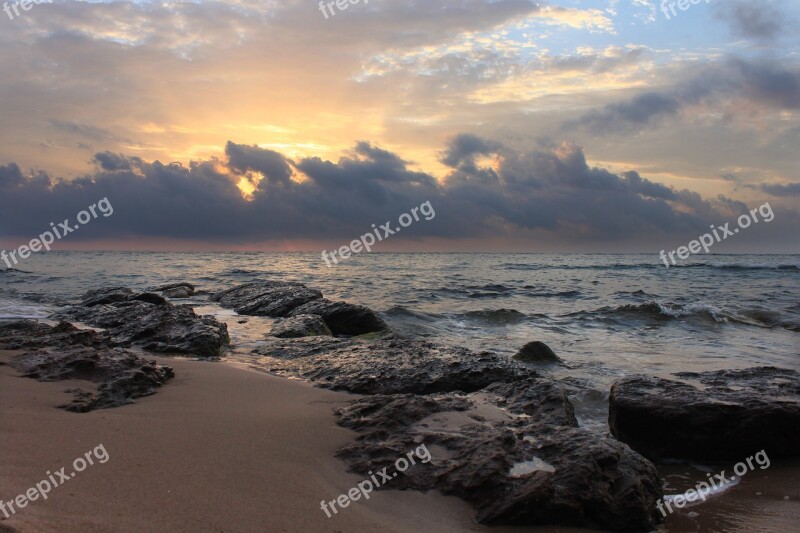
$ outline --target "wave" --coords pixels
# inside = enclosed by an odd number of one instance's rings
[[[662,269],[666,271],[664,264],[660,261],[656,255],[653,262],[630,264],[586,265],[538,265],[510,263],[504,263],[499,266],[507,270],[523,270],[527,271],[546,270],[631,270],[635,269],[654,270]],[[800,271],[800,264],[751,264],[727,263],[711,262],[707,263],[697,262],[673,265],[669,268],[679,268],[683,269],[702,268],[725,270],[740,270],[744,271],[751,270]]]
[[[745,264],[729,264],[711,263],[705,266],[725,270],[767,270],[790,271],[800,271],[800,265],[796,264],[766,265],[768,264],[749,265]]]
[[[633,319],[646,318],[662,321],[678,320],[683,319],[704,321],[718,324],[730,322],[765,328],[783,328],[793,331],[800,331],[800,324],[790,321],[779,312],[760,309],[750,309],[737,312],[726,310],[712,304],[701,302],[682,304],[651,299],[641,304],[627,304],[616,307],[605,307],[592,311],[583,311],[566,315],[570,317],[584,317],[607,319]]]
[[[438,316],[416,311],[414,311],[403,306],[396,305],[387,310],[382,313],[388,316],[398,318],[411,318],[431,322],[435,321],[438,317]]]
[[[33,272],[31,272],[13,268],[3,268],[5,269],[0,269],[0,274],[11,274],[20,273],[29,274]]]
[[[544,298],[549,297],[572,298],[576,298],[581,296],[583,294],[577,290],[568,290],[570,291],[550,292],[532,292],[524,294],[530,297],[540,297]]]
[[[487,324],[496,325],[515,324],[524,321],[528,316],[520,311],[513,309],[502,308],[493,310],[487,309],[476,311],[471,311],[454,316],[469,320],[482,322]]]

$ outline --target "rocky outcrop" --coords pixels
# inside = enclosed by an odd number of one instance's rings
[[[67,322],[61,322],[54,327],[32,320],[22,320],[12,322],[0,323],[0,349],[11,350],[17,350],[25,348],[41,348],[39,347],[72,345],[90,346],[101,345],[103,341],[102,337],[95,330],[87,329],[80,329]]]
[[[316,299],[293,310],[291,316],[310,314],[321,316],[334,335],[355,336],[385,331],[389,331],[389,326],[373,311],[367,307],[343,302],[335,302],[325,299]]]
[[[438,490],[445,494],[459,496],[477,508],[477,521],[490,525],[565,525],[621,531],[652,531],[660,517],[655,505],[662,496],[660,480],[654,465],[622,443],[579,428],[564,391],[552,383],[538,379],[528,379],[509,384],[499,384],[469,395],[451,393],[428,396],[406,395],[377,395],[361,399],[337,410],[338,423],[361,433],[357,441],[339,451],[338,456],[347,462],[351,470],[368,479],[368,473],[386,471],[389,478],[384,488],[395,489]],[[422,462],[418,453],[414,465],[399,474],[395,461],[407,452],[418,451],[422,444],[429,451],[428,462]]]
[[[161,286],[151,289],[155,292],[160,292],[163,296],[174,299],[185,299],[195,295],[195,287],[192,283],[180,282]]]
[[[122,347],[137,346],[152,352],[178,354],[203,358],[217,358],[229,343],[227,326],[208,316],[197,316],[189,306],[174,306],[159,296],[153,295],[160,300],[142,299],[129,293],[126,300],[89,306],[79,305],[60,311],[53,316],[62,320],[78,321],[94,327],[105,328],[109,346],[117,346]],[[96,301],[99,297],[87,294],[83,301]],[[121,293],[115,288],[116,294]]]
[[[76,397],[71,403],[59,406],[69,411],[86,412],[96,409],[115,407],[131,403],[136,398],[152,394],[174,376],[172,368],[149,361],[131,352],[120,349],[94,349],[80,346],[37,350],[19,355],[12,359],[11,366],[22,373],[26,377],[37,379],[41,381],[84,380],[100,384],[95,393],[87,392],[78,389],[72,391]]]
[[[306,315],[304,314],[277,320],[273,325],[269,334],[271,336],[281,338],[296,338],[318,336],[331,336],[332,333],[320,315]]]
[[[514,355],[514,359],[525,362],[536,363],[562,363],[561,359],[544,343],[539,341],[533,341],[524,346]]]
[[[24,376],[42,381],[83,380],[98,384],[96,391],[89,392],[78,389],[72,390],[75,396],[72,402],[61,407],[70,411],[83,412],[133,403],[133,399],[152,394],[175,374],[170,367],[157,364],[127,350],[110,348],[104,345],[108,340],[103,334],[90,330],[79,330],[67,322],[52,326],[31,321],[21,321],[0,326],[0,346],[4,349],[20,349],[27,350],[11,359],[11,365]]]
[[[84,307],[92,307],[98,305],[127,301],[133,293],[131,289],[124,287],[107,287],[94,290],[91,290],[84,294],[80,305]]]
[[[217,302],[223,307],[232,308],[238,313],[245,315],[277,317],[286,317],[296,308],[313,300],[322,298],[322,293],[317,290],[308,288],[301,284],[285,282],[267,281],[250,283],[219,292],[211,296],[211,300]]]
[[[653,460],[668,458],[703,460],[741,460],[764,448],[771,458],[800,456],[800,374],[794,371],[768,367],[698,373],[678,373],[675,380],[647,377],[633,377],[617,382],[611,389],[609,419],[610,431],[619,439]]]
[[[470,392],[479,390],[493,383],[514,381],[536,374],[505,357],[491,352],[476,353],[464,348],[400,338],[390,333],[384,337],[370,340],[317,337],[297,339],[269,339],[254,352],[267,357],[262,360],[270,370],[303,378],[323,387],[365,394],[383,394],[406,393],[425,394],[454,391]]]
[[[323,298],[321,292],[297,283],[269,281],[251,283],[235,287],[212,295],[211,300],[217,302],[223,307],[232,308],[239,314],[247,315],[277,317],[296,317],[302,315],[316,315],[321,317],[332,334],[338,336],[355,336],[372,333],[388,331],[389,327],[375,312],[364,306],[341,302],[334,302]]]

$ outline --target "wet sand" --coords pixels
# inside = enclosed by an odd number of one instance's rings
[[[679,509],[669,516],[663,531],[671,533],[701,531],[705,532],[786,533],[800,530],[800,461],[778,461],[772,460],[770,466],[763,470],[756,466],[755,470],[747,472],[735,486],[709,497],[705,503],[701,502]],[[706,473],[689,465],[660,466],[659,472],[670,484],[665,493],[674,494],[695,488],[696,484],[707,479]],[[730,478],[733,464],[704,465],[712,475],[725,472],[725,477]]]

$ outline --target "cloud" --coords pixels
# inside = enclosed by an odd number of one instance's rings
[[[601,134],[611,132],[615,133],[626,132],[642,128],[658,117],[674,115],[681,109],[681,103],[674,97],[656,92],[649,92],[638,95],[627,101],[609,104],[602,109],[589,112],[576,121],[570,121],[566,123],[566,128],[579,127],[585,127],[591,132]]]
[[[98,141],[116,140],[116,136],[107,130],[95,126],[74,121],[65,121],[54,119],[50,119],[49,124],[59,131],[77,137]]]
[[[658,184],[633,171],[618,174],[588,165],[583,149],[568,142],[520,152],[493,140],[463,133],[451,139],[441,155],[452,171],[440,182],[428,173],[414,171],[403,157],[363,140],[336,162],[313,156],[294,160],[275,151],[228,142],[226,160],[196,161],[187,166],[176,163],[166,164],[108,153],[96,153],[97,172],[66,182],[41,173],[25,176],[14,163],[0,168],[0,226],[9,234],[24,238],[42,231],[50,221],[62,220],[107,196],[114,209],[114,216],[85,228],[75,239],[183,239],[224,245],[293,240],[316,242],[350,239],[429,200],[437,212],[436,220],[410,228],[405,239],[504,239],[508,241],[583,246],[617,242],[651,245],[654,239],[697,234],[713,223],[726,220],[747,210],[744,204],[725,198],[705,199],[695,193]],[[252,174],[264,175],[251,195],[244,195],[236,183]],[[798,214],[788,211],[780,214],[790,227]],[[783,237],[789,242],[795,235],[787,230]],[[776,223],[772,228],[780,233],[784,229]],[[492,166],[480,163],[488,157]]]
[[[787,185],[777,184],[761,184],[760,189],[770,195],[778,197],[795,196],[800,196],[800,183],[785,184]]]
[[[688,106],[703,105],[710,109],[724,109],[732,103],[741,101],[768,109],[787,110],[800,109],[800,69],[784,67],[765,59],[758,62],[737,57],[730,57],[723,62],[712,66],[704,65],[699,72],[693,72],[670,87],[655,91],[644,92],[626,100],[612,103],[585,113],[579,118],[565,121],[563,127],[567,129],[584,128],[595,134],[622,133],[636,132],[655,125],[657,120],[677,115]]]
[[[715,13],[716,17],[728,23],[733,33],[740,37],[762,41],[772,41],[779,37],[786,27],[785,21],[787,15],[780,7],[781,2],[774,2],[770,0],[762,0],[755,2],[748,0],[727,0],[716,5]]]

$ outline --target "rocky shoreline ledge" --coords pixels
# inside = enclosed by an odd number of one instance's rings
[[[663,497],[661,481],[652,461],[666,458],[741,459],[763,449],[776,456],[798,456],[800,436],[800,373],[771,368],[675,375],[675,381],[641,376],[628,377],[613,386],[610,399],[609,434],[603,435],[580,427],[564,386],[537,372],[539,365],[560,361],[543,343],[530,343],[518,358],[404,338],[392,332],[384,320],[368,307],[325,299],[321,292],[293,282],[254,282],[209,295],[209,300],[243,315],[264,316],[279,319],[252,355],[275,373],[299,377],[322,387],[367,395],[336,411],[337,423],[360,433],[358,439],[337,453],[358,474],[381,470],[409,449],[424,443],[431,450],[432,462],[413,466],[392,482],[392,488],[438,491],[464,499],[477,510],[477,520],[486,524],[578,526],[623,531],[652,531],[662,519],[655,504]],[[10,364],[24,376],[45,381],[76,379],[96,384],[95,391],[73,390],[74,402],[60,407],[80,412],[123,405],[153,393],[175,375],[171,367],[145,359],[141,351],[214,360],[223,355],[230,344],[227,326],[212,317],[196,315],[191,306],[171,303],[198,294],[190,283],[175,283],[140,294],[122,286],[89,291],[79,303],[56,312],[54,326],[29,320],[0,324],[0,349],[18,351]]]

